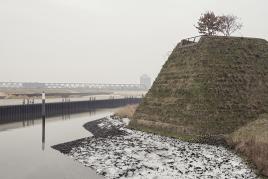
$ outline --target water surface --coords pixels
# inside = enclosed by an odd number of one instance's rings
[[[69,158],[68,158],[50,147],[51,146],[57,144],[74,140],[81,138],[87,137],[92,135],[82,127],[86,122],[98,119],[111,114],[112,109],[107,109],[105,110],[98,110],[94,112],[90,112],[79,114],[75,114],[70,116],[47,118],[46,121],[46,136],[45,145],[42,147],[42,129],[41,120],[28,121],[23,124],[22,122],[0,125],[0,179],[59,179],[64,178],[69,179],[90,178],[95,179],[102,178],[97,176],[95,172],[89,168],[87,168]]]

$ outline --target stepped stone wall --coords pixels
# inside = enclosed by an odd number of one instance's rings
[[[153,85],[136,111],[130,125],[131,128],[139,129],[171,136],[180,137],[227,134],[255,119],[261,114],[268,112],[268,41],[261,39],[231,37],[203,36],[197,44],[190,46],[182,47],[179,43],[164,65]]]

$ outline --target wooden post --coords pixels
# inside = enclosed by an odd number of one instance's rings
[[[45,148],[45,118],[46,114],[45,107],[45,92],[43,92],[42,95],[42,150],[46,149]]]

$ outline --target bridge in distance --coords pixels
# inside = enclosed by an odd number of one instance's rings
[[[88,83],[47,83],[29,82],[0,82],[0,88],[19,88],[24,89],[22,88],[29,89],[83,89],[102,90],[147,90],[146,86],[142,84],[108,84]]]

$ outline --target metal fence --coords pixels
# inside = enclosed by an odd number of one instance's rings
[[[67,102],[47,103],[45,104],[46,110],[46,117],[58,116],[62,115],[66,115],[74,113],[78,113],[85,112],[97,109],[112,108],[123,106],[130,104],[136,104],[140,103],[142,99],[140,98],[124,98],[122,99],[111,99],[99,100],[77,101],[72,102],[68,101]],[[26,104],[24,105],[23,105],[0,106],[0,124],[12,122],[41,118],[42,106],[42,104]]]

